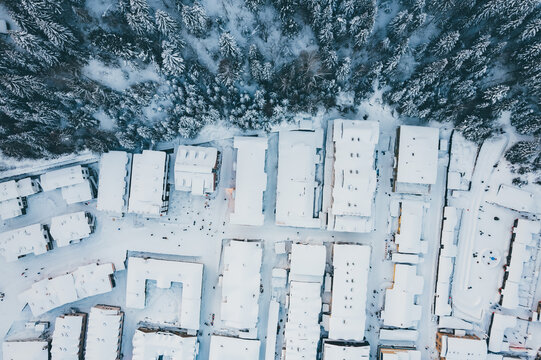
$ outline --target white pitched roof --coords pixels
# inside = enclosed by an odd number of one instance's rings
[[[6,200],[0,202],[0,217],[4,220],[14,218],[23,214],[22,210],[24,207],[21,200],[17,198]]]
[[[37,191],[36,187],[34,186],[31,178],[27,177],[19,180],[18,181],[12,180],[0,183],[0,202],[16,199],[18,197],[25,197],[36,193]]]
[[[364,337],[366,318],[366,311],[367,289],[371,250],[369,246],[333,244],[333,260],[334,274],[332,288],[332,303],[329,330],[329,339],[336,340],[363,341]]]
[[[110,276],[114,273],[114,266],[111,262],[104,264],[91,264],[82,266],[70,273],[51,278],[47,278],[34,283],[30,288],[19,294],[19,299],[25,302],[29,305],[33,315],[38,316],[53,309],[68,303],[80,300],[84,298],[109,292],[113,287]]]
[[[68,246],[71,241],[78,240],[88,237],[91,233],[91,230],[86,213],[83,211],[71,213],[53,217],[51,220],[50,231],[51,237],[55,240],[58,247]]]
[[[128,269],[126,295],[126,306],[129,308],[143,309],[145,307],[146,289],[146,284],[147,280],[155,280],[158,288],[171,288],[171,282],[182,283],[182,294],[180,314],[180,327],[186,329],[195,330],[199,329],[201,299],[203,268],[203,264],[166,260],[148,258],[130,257],[128,261]]]
[[[424,252],[421,240],[421,236],[423,223],[423,216],[425,203],[421,201],[409,200],[401,200],[399,229],[395,236],[395,241],[398,246],[398,251],[402,253],[409,253],[418,254]]]
[[[210,349],[209,360],[255,360],[259,359],[260,345],[260,340],[254,340],[242,339],[230,337],[212,335],[210,342]]]
[[[63,187],[68,186],[79,184],[83,182],[85,178],[83,174],[83,170],[84,168],[80,165],[77,165],[69,167],[51,171],[40,176],[40,184],[44,191],[48,191]]]
[[[88,201],[93,199],[92,186],[89,179],[85,179],[80,183],[64,187],[61,188],[61,193],[63,197],[67,204],[71,204]]]
[[[177,148],[175,163],[175,189],[179,191],[190,191],[195,195],[201,195],[213,192],[215,187],[215,176],[213,172],[217,165],[217,149],[212,147],[196,146],[190,146],[182,145]]]
[[[502,289],[502,306],[509,309],[516,309],[520,304],[521,293],[519,287],[521,285],[525,285],[533,280],[531,276],[523,276],[524,273],[531,273],[535,263],[538,252],[538,245],[533,236],[541,231],[541,223],[538,221],[532,221],[523,219],[519,219],[516,227],[513,228],[514,238],[512,245],[511,257],[507,269],[507,277]]]
[[[398,163],[396,181],[399,182],[419,184],[435,184],[437,176],[438,150],[439,142],[439,129],[430,127],[402,125],[400,128]]]
[[[253,329],[257,328],[259,308],[258,304],[259,300],[261,278],[260,273],[262,258],[262,247],[260,242],[231,241],[223,246],[223,267],[222,290],[220,319],[225,326],[238,329]]]
[[[127,152],[122,151],[111,151],[102,155],[100,160],[97,205],[97,210],[109,212],[116,214],[122,214],[125,208],[126,178],[128,172],[127,165],[129,160]]]
[[[48,245],[49,241],[41,224],[34,224],[25,227],[5,232],[0,234],[0,254],[8,261],[16,261],[19,257],[30,254],[38,255],[46,253],[48,249]]]
[[[167,163],[167,156],[165,152],[149,150],[144,150],[142,154],[133,154],[133,161],[130,194],[128,207],[128,211],[134,213],[159,216],[163,203],[164,189],[166,180],[166,176],[165,172]]]
[[[176,333],[165,331],[159,331],[140,328],[136,330],[132,341],[133,347],[133,355],[132,360],[154,360],[162,356],[167,359],[176,360],[195,360],[198,350],[198,344],[197,337],[193,336],[183,336]]]
[[[35,194],[38,190],[37,186],[30,177],[26,177],[28,178],[24,178],[17,181],[17,186],[18,192],[21,197]]]
[[[484,340],[466,338],[444,336],[442,338],[442,342],[441,357],[443,357],[447,360],[485,360],[487,356],[487,342]]]
[[[360,216],[369,217],[372,213],[373,198],[377,183],[376,174],[374,167],[374,151],[379,139],[379,123],[372,121],[346,120],[336,119],[333,124],[333,139],[335,147],[334,176],[334,184],[332,194],[333,199],[331,213],[338,216]]]
[[[287,319],[285,326],[285,358],[288,360],[294,360],[315,359],[317,355],[318,346],[321,333],[321,329],[319,323],[319,315],[321,311],[322,302],[321,297],[321,287],[320,283],[316,283],[292,281],[290,284],[289,309]]]
[[[494,313],[492,321],[490,328],[490,334],[488,346],[488,350],[492,352],[501,352],[509,350],[509,344],[506,340],[505,334],[505,330],[514,328],[517,324],[517,317],[510,315],[506,315],[499,313]]]
[[[268,146],[266,137],[240,137],[238,136],[234,138],[234,146],[237,150],[236,173],[235,198],[234,202],[235,206],[234,212],[230,214],[230,223],[240,225],[262,225],[264,221],[263,210],[263,192],[265,191],[267,183],[267,175],[265,172],[265,166],[266,150]]]
[[[0,201],[4,201],[12,199],[14,199],[20,196],[17,188],[17,184],[15,180],[14,180],[9,181],[0,183]]]
[[[416,275],[416,266],[412,265],[399,264],[395,264],[394,283],[392,288],[386,290],[384,309],[381,315],[384,325],[387,326],[402,328],[416,328],[421,317],[422,305],[415,305],[415,298],[423,292],[424,281],[423,277]]]
[[[345,346],[325,343],[324,348],[324,353],[323,360],[369,360],[370,356],[370,345],[356,346]]]
[[[44,340],[27,340],[25,341],[3,341],[2,351],[4,360],[49,360],[48,341]]]
[[[326,247],[322,245],[315,245],[293,244],[292,247],[291,256],[290,281],[305,281],[322,283],[322,282],[326,264]]]
[[[280,303],[274,299],[271,299],[269,307],[267,314],[267,334],[265,348],[265,353],[264,360],[275,360],[275,356],[277,339],[277,328],[279,323]]]
[[[66,315],[63,315],[56,318],[52,340],[51,355],[53,360],[78,360],[81,352],[83,343],[82,339],[84,335],[84,330],[86,315],[82,314],[70,314]]]
[[[323,145],[322,132],[304,131],[281,131],[279,135],[278,166],[276,197],[276,225],[316,228],[322,226],[317,214],[314,218],[315,202],[315,189],[319,186],[316,182],[316,164],[321,162],[320,156],[317,152]]]
[[[109,359],[113,360],[119,358],[119,354],[121,341],[123,318],[124,314],[118,307],[112,307],[99,305],[91,308],[88,323],[88,329],[86,339],[85,360],[100,360]]]
[[[535,213],[541,212],[541,207],[539,207],[536,201],[534,194],[525,190],[503,184],[498,188],[497,194],[493,202],[501,206],[520,211]]]
[[[417,350],[408,349],[390,348],[380,348],[381,360],[422,360],[421,352]]]

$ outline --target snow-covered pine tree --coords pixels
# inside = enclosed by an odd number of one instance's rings
[[[345,57],[338,68],[336,72],[336,78],[338,82],[346,82],[349,78],[351,71],[351,58],[349,57]]]
[[[532,161],[539,153],[539,143],[532,141],[519,141],[510,148],[505,154],[505,159],[514,164],[526,164]]]
[[[180,32],[180,27],[176,21],[168,14],[165,11],[157,9],[155,13],[155,20],[158,31],[164,36],[169,37],[175,36]]]
[[[448,31],[440,36],[430,47],[430,51],[433,55],[440,56],[444,56],[450,53],[454,48],[457,44],[460,36],[458,31]]]
[[[239,58],[241,53],[236,41],[232,35],[228,32],[223,32],[220,37],[219,42],[220,51],[223,58],[232,58],[234,59]]]
[[[166,74],[172,76],[179,76],[183,74],[185,69],[184,59],[183,58],[179,48],[176,47],[175,44],[168,41],[163,41],[162,44],[163,51],[162,52],[162,71]]]
[[[39,27],[47,37],[52,44],[61,49],[64,49],[68,47],[72,47],[75,43],[76,39],[72,32],[68,28],[53,21],[46,20],[40,19],[36,19],[36,22]]]
[[[208,18],[206,13],[203,7],[196,1],[192,6],[182,5],[181,8],[182,19],[184,24],[189,32],[195,35],[200,37],[204,36],[208,28]]]
[[[23,49],[36,58],[44,62],[50,66],[55,65],[59,62],[58,58],[58,54],[53,51],[38,37],[25,31],[10,31],[10,35],[16,45]]]
[[[127,22],[130,27],[135,33],[139,35],[148,34],[152,34],[155,30],[154,22],[150,13],[150,8],[146,0],[129,0],[129,5],[126,10],[125,14]]]
[[[14,95],[21,98],[25,98],[29,99],[35,96],[39,96],[44,90],[44,85],[34,76],[28,75],[20,76],[22,75],[4,74],[0,78],[0,82],[1,86],[8,90]]]
[[[541,33],[541,18],[533,18],[532,20],[527,23],[524,27],[524,29],[521,34],[520,37],[521,40],[528,40],[533,38],[539,33]]]

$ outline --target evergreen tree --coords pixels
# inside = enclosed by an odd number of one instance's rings
[[[179,76],[184,73],[185,67],[184,60],[178,48],[173,44],[169,42],[164,41],[162,45],[163,50],[162,55],[162,70],[165,74],[173,76]]]
[[[206,32],[208,28],[208,18],[204,9],[199,3],[195,2],[192,6],[182,5],[181,10],[182,15],[182,19],[188,31],[197,36],[202,37]]]
[[[155,13],[155,20],[158,31],[164,36],[169,37],[174,37],[180,32],[180,28],[177,22],[169,15],[164,11],[158,9]]]

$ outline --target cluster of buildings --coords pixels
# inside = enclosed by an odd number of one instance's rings
[[[26,214],[27,202],[26,198],[40,191],[40,188],[36,180],[29,177],[17,181],[13,180],[0,183],[0,219],[5,220],[17,217]]]
[[[392,285],[385,290],[377,355],[380,360],[421,360],[421,353],[417,348],[420,323],[431,307],[438,320],[435,348],[442,360],[500,360],[507,356],[532,355],[537,349],[532,333],[541,335],[541,305],[534,309],[539,271],[540,223],[532,217],[538,206],[532,194],[502,183],[491,203],[518,212],[505,256],[489,252],[479,255],[487,266],[500,267],[503,275],[499,296],[485,333],[479,331],[483,324],[474,324],[456,316],[453,307],[453,282],[459,254],[458,242],[463,209],[447,204],[443,210],[434,304],[423,304],[420,297],[428,291],[425,278],[419,273],[431,239],[425,237],[430,194],[438,178],[440,139],[436,128],[403,125],[399,127],[392,181],[391,220],[395,228],[388,255],[394,267]],[[325,245],[293,243],[288,253],[289,267],[272,269],[272,287],[283,287],[287,294],[284,302],[273,295],[268,310],[259,308],[262,289],[263,244],[260,240],[223,240],[217,288],[221,293],[209,350],[209,360],[257,360],[264,346],[264,360],[284,359],[363,360],[375,353],[366,338],[368,284],[372,251],[369,246],[336,242]],[[377,167],[379,135],[379,122],[337,119],[329,122],[327,132],[309,127],[279,133],[275,225],[367,234],[375,229],[375,201],[379,178]],[[96,209],[116,217],[129,213],[156,218],[168,212],[170,187],[169,172],[171,153],[146,149],[138,155],[116,150],[102,155],[99,165],[99,180],[96,186],[89,167],[78,165],[50,171],[38,177],[0,183],[0,215],[4,220],[25,214],[26,198],[40,191],[59,190],[67,205],[97,199]],[[167,319],[147,317],[137,328],[132,339],[133,359],[197,359],[199,343],[204,264],[155,255],[139,256],[128,254],[125,309],[143,310],[148,306],[149,283],[159,289],[182,290]],[[86,314],[75,311],[58,317],[51,337],[31,340],[10,340],[3,343],[4,358],[11,359],[22,349],[36,359],[120,359],[124,313],[118,306],[96,305]],[[231,201],[230,224],[246,226],[263,226],[265,219],[264,197],[267,186],[266,164],[269,139],[263,136],[237,136],[233,140],[235,186],[227,190]],[[36,317],[67,304],[111,291],[115,285],[113,263],[84,265],[68,273],[36,282],[18,297]],[[30,254],[41,255],[55,247],[62,247],[89,237],[95,229],[94,218],[89,212],[79,211],[52,217],[47,224],[35,224],[0,233],[0,254],[9,262]],[[215,147],[182,145],[175,150],[173,171],[174,189],[196,196],[211,196],[217,189],[222,153]],[[473,168],[451,157],[447,185],[449,191],[468,192]],[[258,333],[262,313],[267,317],[267,338],[262,340]],[[461,156],[471,157],[474,149],[464,143]],[[282,330],[284,340],[280,348],[276,335]],[[286,314],[284,324],[279,321],[280,309]]]
[[[480,164],[476,159],[487,159],[486,153],[497,151],[497,147],[483,148],[477,155],[477,146],[467,142],[461,135],[455,132],[452,138],[447,187],[447,206],[444,207],[434,304],[434,314],[437,318],[438,328],[436,339],[436,348],[442,359],[500,360],[530,358],[537,353],[540,345],[541,327],[539,321],[539,308],[535,302],[541,265],[539,260],[541,224],[537,216],[540,212],[530,192],[503,184],[492,190],[493,182],[487,182],[490,176],[484,172],[487,166],[495,168],[492,163]],[[494,226],[502,222],[504,227],[509,222],[510,233],[497,231],[483,237],[487,224]],[[472,218],[471,212],[475,210],[470,204],[473,196],[481,197],[478,203],[472,204],[479,207],[480,214]],[[486,301],[483,297],[488,293],[496,293]],[[500,289],[489,287],[499,281]],[[485,279],[488,272],[494,280]],[[483,217],[489,217],[491,222],[483,221]],[[472,190],[482,192],[472,195]],[[508,244],[507,249],[501,244]]]
[[[95,226],[95,222],[94,217],[89,213],[84,211],[81,211],[52,217],[49,224],[34,224],[0,233],[0,255],[4,257],[8,262],[14,261],[29,254],[40,255],[45,253],[53,248],[52,241],[54,240],[57,247],[63,247],[79,241],[90,236],[94,230]]]
[[[76,359],[102,360],[106,359],[117,360],[121,358],[121,342],[124,318],[124,314],[119,307],[103,305],[96,305],[90,309],[89,314],[77,312],[61,315],[56,318],[53,332],[51,336],[40,334],[36,339],[11,340],[3,342],[3,355],[5,359],[13,360],[22,359],[42,360],[57,359],[61,360]]]

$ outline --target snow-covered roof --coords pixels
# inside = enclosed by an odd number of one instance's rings
[[[127,188],[126,183],[126,179],[128,172],[127,166],[129,161],[128,153],[122,151],[113,151],[102,154],[99,166],[99,177],[97,203],[97,210],[109,212],[116,214],[122,214],[125,209],[125,197]]]
[[[522,219],[518,219],[517,224],[513,229],[514,239],[512,243],[512,249],[510,259],[506,270],[507,276],[502,289],[502,306],[509,309],[516,309],[521,303],[521,296],[528,296],[528,294],[521,294],[520,287],[525,286],[533,281],[533,273],[538,252],[538,241],[534,240],[534,235],[539,234],[541,227],[541,222]]]
[[[210,349],[209,360],[254,360],[259,359],[260,345],[260,340],[255,340],[243,339],[230,337],[213,335],[210,340]]]
[[[251,225],[255,226],[262,225],[264,221],[263,208],[263,194],[266,188],[267,182],[267,175],[265,172],[265,166],[266,150],[268,146],[266,137],[244,137],[236,136],[234,139],[234,146],[237,150],[236,171],[236,180],[234,200],[234,212],[230,214],[230,223],[240,225]]]
[[[483,340],[471,338],[457,337],[453,336],[443,335],[441,339],[441,350],[440,355],[447,360],[485,360],[487,356],[487,342]]]
[[[18,191],[17,184],[15,180],[14,180],[9,181],[0,183],[0,201],[4,201],[12,199],[14,199],[20,196]]]
[[[422,276],[417,276],[417,270],[415,265],[395,264],[394,279],[393,287],[386,290],[384,309],[381,314],[384,325],[387,326],[402,328],[416,328],[421,317],[422,305],[416,305],[416,296],[423,293],[424,280]]]
[[[142,154],[133,154],[133,163],[131,175],[131,181],[130,194],[128,206],[128,212],[147,215],[159,216],[162,211],[162,207],[164,203],[164,196],[166,181],[166,175],[168,157],[166,153],[161,151],[144,150]]]
[[[89,179],[85,179],[80,183],[64,187],[61,188],[61,193],[63,197],[67,204],[71,204],[88,201],[93,199],[93,195],[92,186]]]
[[[362,341],[364,337],[366,318],[366,311],[367,289],[371,250],[369,246],[334,244],[333,249],[333,260],[334,274],[332,288],[332,303],[329,327],[329,339],[335,340]]]
[[[0,253],[8,262],[15,261],[20,257],[30,254],[38,255],[46,253],[49,248],[49,240],[46,232],[41,224],[35,224],[5,232],[0,234]]]
[[[421,241],[421,237],[423,222],[423,216],[425,203],[421,201],[409,200],[402,200],[400,210],[400,218],[398,230],[395,236],[395,241],[398,247],[398,251],[402,253],[411,253],[418,254],[424,252],[423,242]]]
[[[133,355],[132,360],[153,360],[161,358],[176,360],[195,360],[198,350],[199,344],[196,336],[184,336],[178,333],[159,330],[153,330],[145,328],[140,328],[135,331],[132,342],[133,348]]]
[[[313,228],[318,228],[322,225],[318,213],[314,215],[316,209],[316,189],[321,186],[316,181],[316,164],[322,163],[321,154],[317,151],[323,147],[323,131],[281,131],[279,134],[278,167],[276,198],[276,224],[278,225]]]
[[[505,330],[514,328],[517,324],[517,317],[510,315],[506,315],[499,313],[494,313],[490,329],[490,334],[488,346],[488,350],[492,352],[504,352],[509,350],[509,344],[506,340],[505,335]]]
[[[325,246],[321,245],[293,244],[292,247],[290,263],[291,261],[289,281],[304,281],[321,283],[322,282],[326,264],[326,250]]]
[[[70,186],[82,183],[88,176],[88,169],[79,165],[73,166],[51,171],[40,176],[40,184],[44,191],[48,191],[63,187]]]
[[[74,314],[63,315],[56,318],[54,330],[52,337],[51,355],[54,360],[74,360],[79,359],[79,357],[82,352],[85,326],[86,324],[86,314],[75,313]]]
[[[537,213],[541,212],[541,208],[537,204],[534,194],[525,190],[503,184],[498,188],[498,191],[493,201],[495,203],[501,206],[515,210],[520,211],[533,213]]]
[[[379,351],[381,360],[421,360],[421,352],[417,350],[410,349],[390,348],[380,348]]]
[[[71,213],[53,217],[51,220],[50,231],[51,237],[55,240],[58,247],[68,246],[71,241],[78,240],[88,237],[92,232],[87,215],[83,210],[79,212]]]
[[[477,156],[478,148],[477,144],[464,138],[464,137],[460,132],[455,130],[452,135],[451,142],[450,158],[448,170],[447,189],[465,190],[469,190],[471,180]]]
[[[218,151],[215,147],[193,146],[182,145],[177,148],[174,173],[175,179],[175,189],[179,191],[189,191],[195,195],[203,195],[206,193],[212,193],[215,189],[215,175],[213,171],[217,168],[217,157]]]
[[[31,178],[27,177],[19,180],[18,181],[12,180],[0,183],[0,202],[2,202],[15,199],[19,197],[25,197],[36,193],[38,190],[37,186]]]
[[[321,311],[322,302],[321,295],[321,283],[292,281],[290,284],[289,309],[285,326],[284,344],[285,350],[285,359],[290,360],[316,359],[321,330],[319,322],[319,315]]]
[[[0,202],[0,217],[4,220],[14,218],[23,214],[24,206],[20,198],[15,198],[7,200]]]
[[[17,187],[19,196],[24,197],[32,195],[38,192],[39,189],[35,181],[33,180],[29,177],[25,178],[24,178],[17,181]]]
[[[203,268],[203,264],[149,258],[129,257],[128,262],[128,269],[126,293],[126,307],[130,308],[143,309],[145,306],[147,280],[155,280],[158,288],[165,289],[170,288],[173,282],[182,284],[182,294],[179,324],[181,328],[193,330],[199,330],[201,298]]]
[[[277,339],[277,330],[279,322],[280,304],[276,299],[271,299],[269,307],[267,314],[268,315],[267,322],[267,333],[265,347],[265,353],[264,360],[275,360],[275,356]]]
[[[85,360],[100,360],[109,359],[114,360],[120,358],[120,352],[124,314],[118,307],[98,305],[91,308],[88,320],[88,329],[86,339]]]
[[[398,161],[396,181],[405,183],[424,184],[430,185],[436,183],[437,173],[439,134],[439,129],[430,127],[402,125],[400,131]]]
[[[417,330],[407,329],[380,329],[379,336],[379,341],[389,341],[394,343],[399,342],[409,342],[414,343],[418,340],[419,336],[419,332]]]
[[[451,287],[451,279],[453,275],[455,258],[457,253],[457,246],[455,242],[457,235],[458,216],[456,207],[444,207],[442,231],[441,236],[441,248],[439,258],[437,277],[435,305],[434,311],[437,316],[450,316],[452,311],[450,297]]]
[[[379,123],[374,121],[344,120],[336,119],[333,124],[333,139],[335,148],[334,175],[334,181],[332,195],[333,199],[331,211],[332,215],[357,216],[369,217],[372,213],[373,197],[376,187],[376,172],[374,168],[374,151],[379,139]]]
[[[220,318],[224,326],[239,329],[253,329],[257,328],[259,308],[258,304],[259,300],[261,278],[260,273],[262,258],[262,247],[260,242],[231,241],[223,245],[223,267],[222,290]]]
[[[49,345],[47,340],[41,340],[35,339],[37,340],[11,341],[4,341],[2,346],[3,360],[49,360]]]
[[[113,263],[106,263],[104,264],[92,264],[81,266],[72,272],[52,278],[47,278],[34,283],[30,288],[19,294],[19,298],[28,304],[34,316],[38,316],[60,306],[92,296],[106,293],[112,290],[113,286],[111,277],[115,270]]]
[[[355,346],[335,345],[337,344],[324,343],[324,353],[323,360],[369,360],[370,356],[370,345]]]

